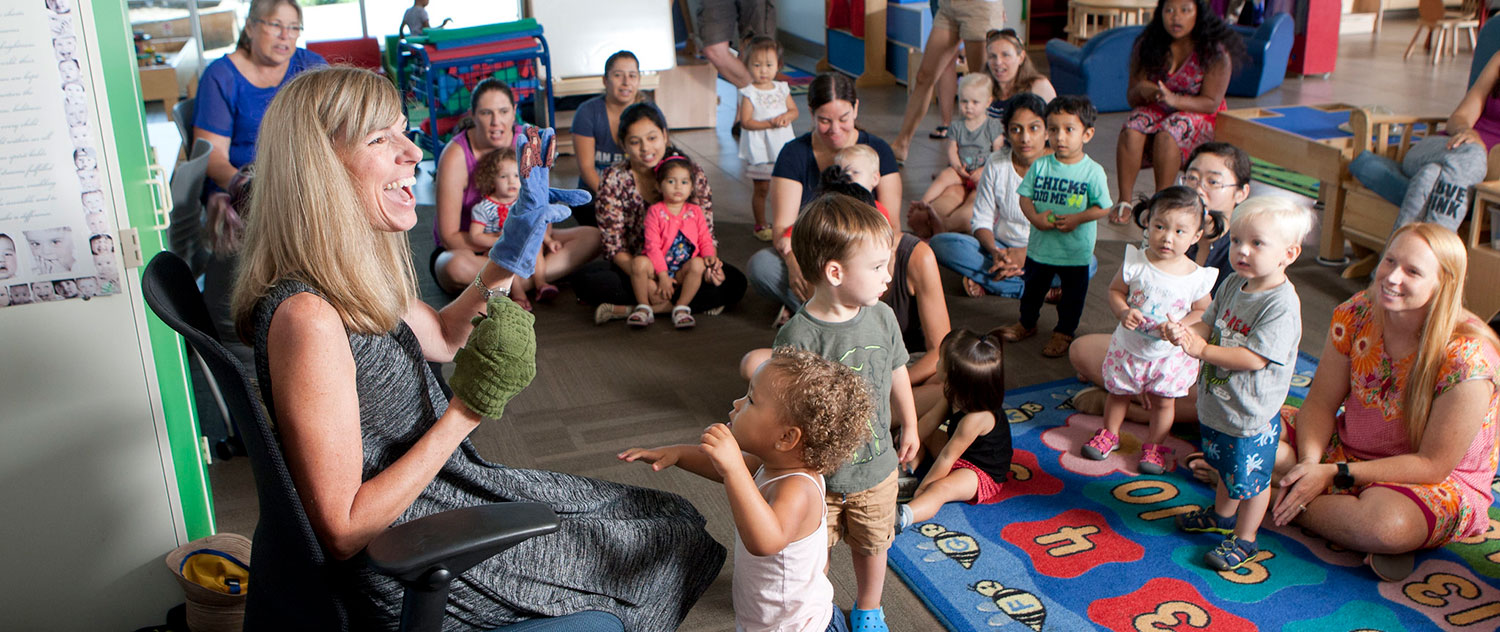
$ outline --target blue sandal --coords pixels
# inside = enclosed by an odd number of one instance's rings
[[[1189,533],[1217,533],[1223,535],[1229,535],[1233,533],[1237,520],[1236,516],[1221,517],[1216,514],[1211,506],[1209,507],[1178,516],[1175,521],[1178,529]]]
[[[1215,549],[1205,554],[1204,560],[1207,565],[1219,571],[1231,571],[1239,568],[1256,556],[1259,551],[1255,543],[1241,540],[1234,536],[1230,536]]]
[[[879,608],[873,609],[856,609],[850,611],[851,632],[889,632],[883,613],[883,609]]]

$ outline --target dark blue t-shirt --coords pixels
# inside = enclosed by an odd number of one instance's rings
[[[803,187],[799,205],[805,205],[812,200],[819,187],[820,175],[809,132],[795,138],[784,145],[775,163],[772,176],[798,181]],[[898,172],[898,165],[888,144],[878,137],[860,129],[857,139],[857,144],[869,145],[879,156],[879,169],[881,176]]]
[[[227,55],[210,63],[202,76],[196,97],[196,109],[193,127],[230,138],[229,161],[237,169],[253,161],[255,156],[255,146],[262,117],[275,94],[294,77],[307,69],[328,64],[326,60],[317,54],[298,47],[293,54],[281,83],[271,88],[259,88],[249,82],[234,65]]]
[[[596,171],[601,172],[607,167],[625,158],[623,151],[618,145],[615,136],[616,130],[609,125],[604,95],[600,95],[590,99],[579,105],[575,111],[571,129],[573,134],[591,137],[595,142],[594,155]],[[647,103],[657,109],[654,103]]]
[[[1211,296],[1216,295],[1219,288],[1234,270],[1229,258],[1230,238],[1227,232],[1211,243],[1204,267],[1219,269],[1219,276],[1210,292]],[[1195,244],[1187,249],[1186,256],[1196,261],[1197,251],[1199,246]]]

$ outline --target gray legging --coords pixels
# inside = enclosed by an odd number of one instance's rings
[[[1432,136],[1412,146],[1400,164],[1367,151],[1359,155],[1350,165],[1350,172],[1359,182],[1392,203],[1401,206],[1394,228],[1418,221],[1432,222],[1456,231],[1467,214],[1469,190],[1485,178],[1487,167],[1487,151],[1481,143],[1467,143],[1449,151],[1446,146],[1450,139],[1445,136]]]

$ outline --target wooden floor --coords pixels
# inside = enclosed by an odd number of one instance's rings
[[[732,543],[732,527],[722,488],[680,471],[653,473],[646,467],[619,463],[614,455],[624,448],[695,440],[703,426],[726,419],[731,401],[745,392],[735,368],[743,352],[770,344],[775,304],[752,293],[720,317],[702,316],[696,331],[678,332],[660,322],[644,331],[631,331],[619,322],[597,328],[591,321],[591,310],[575,304],[567,289],[556,303],[537,308],[539,374],[535,382],[510,405],[504,418],[479,428],[471,438],[487,458],[516,467],[543,468],[674,491],[687,497],[709,518],[709,528],[720,543]],[[1230,99],[1230,106],[1337,103],[1386,106],[1397,112],[1448,115],[1464,93],[1471,54],[1437,66],[1400,57],[1416,23],[1388,17],[1382,36],[1352,35],[1341,38],[1338,70],[1327,78],[1289,78],[1280,88],[1254,100]],[[670,139],[704,167],[710,177],[722,257],[740,267],[762,244],[751,237],[750,187],[729,132],[735,93],[722,81],[719,129],[675,132]],[[1332,309],[1364,284],[1340,279],[1336,269],[1318,266],[1309,247],[1291,271],[1304,311],[1303,351],[1319,353]],[[246,460],[236,459],[210,467],[219,530],[250,535],[256,518],[255,499]],[[1115,326],[1104,297],[1131,231],[1101,224],[1098,254],[1101,262],[1079,332],[1108,332]],[[982,330],[1016,320],[1018,302],[994,297],[964,298],[954,275],[944,271],[953,326]],[[1009,347],[1009,388],[1072,376],[1067,360],[1042,358],[1045,335]],[[905,91],[899,87],[862,90],[860,125],[887,140],[893,137],[903,114]],[[884,605],[892,630],[936,630],[941,626],[893,573],[886,582]],[[729,564],[681,628],[689,631],[733,630]],[[920,195],[941,161],[941,144],[925,139],[936,120],[935,110],[924,124],[902,174],[908,200]],[[1115,144],[1125,114],[1102,115],[1087,153],[1105,166],[1113,183]],[[839,605],[850,608],[855,588],[847,549],[832,551],[832,576]],[[425,262],[431,246],[429,217],[410,234],[418,262]],[[569,167],[556,171],[554,181],[567,187],[576,180]],[[428,279],[423,289],[429,301],[439,305],[443,299]],[[419,199],[431,200],[430,172],[420,182]],[[810,118],[803,102],[802,115],[795,126],[799,133],[809,130]],[[1136,190],[1144,193],[1151,187],[1149,171],[1139,178]],[[1041,326],[1050,328],[1055,312],[1044,309]]]

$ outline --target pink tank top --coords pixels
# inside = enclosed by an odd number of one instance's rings
[[[467,179],[461,202],[460,220],[459,229],[463,231],[468,230],[472,220],[472,208],[482,197],[474,180],[475,169],[478,158],[472,148],[466,130],[454,136],[451,142],[462,149],[466,165]],[[444,247],[439,232],[438,223],[433,221],[433,235],[436,245],[440,248]],[[523,131],[523,125],[514,125],[513,141],[519,139]]]
[[[761,557],[750,554],[743,544],[736,529],[732,594],[737,632],[818,632],[826,629],[834,613],[833,588],[824,571],[828,558],[826,504],[818,528],[807,536],[789,544],[779,553]],[[754,476],[763,496],[768,485],[788,478],[801,476],[813,481],[819,491],[819,504],[823,504],[822,493],[825,488],[821,477],[797,472],[762,481],[763,468]]]
[[[1493,93],[1486,98],[1481,115],[1472,127],[1479,136],[1485,145],[1487,151],[1493,148],[1500,140],[1500,97]]]

